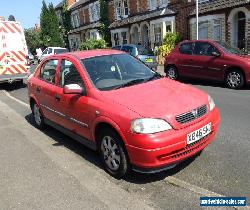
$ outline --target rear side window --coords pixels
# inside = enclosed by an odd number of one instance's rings
[[[193,43],[183,43],[185,44],[181,44],[180,49],[179,49],[181,54],[185,54],[192,55],[193,51],[192,53],[193,47]]]
[[[45,81],[50,83],[55,84],[55,80],[56,70],[58,62],[58,60],[50,60],[46,62],[41,69],[40,76],[41,79]]]

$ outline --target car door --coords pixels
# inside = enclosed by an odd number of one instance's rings
[[[80,64],[74,61],[67,59],[62,59],[60,66],[58,77],[58,85],[56,88],[56,96],[58,99],[56,102],[56,107],[57,111],[61,114],[61,120],[59,123],[60,125],[77,134],[87,139],[92,139],[91,134],[90,128],[90,124],[94,121],[95,115],[92,110],[89,103],[89,97],[85,94],[64,94],[63,89],[65,85],[76,84],[80,85],[85,91],[86,89],[83,79],[78,69],[82,68]]]
[[[40,71],[39,80],[40,78],[39,86],[38,84],[35,88],[35,92],[36,97],[39,101],[39,103],[45,117],[46,118],[54,122],[58,120],[58,115],[55,110],[55,103],[54,105],[55,99],[56,77],[56,73],[58,66],[58,59],[51,59],[42,64]]]
[[[176,58],[177,62],[177,66],[180,76],[193,76],[193,70],[197,68],[197,64],[195,62],[195,56],[193,56],[193,42],[186,42],[180,45],[178,57]]]
[[[223,74],[223,63],[221,62],[220,53],[217,48],[210,43],[206,42],[195,42],[194,49],[193,53],[196,57],[197,64],[201,67],[200,68],[196,68],[195,77],[209,79],[215,79],[221,76],[222,78]]]

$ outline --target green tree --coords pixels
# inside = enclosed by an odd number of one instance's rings
[[[62,18],[61,35],[61,36],[63,39],[66,47],[69,48],[68,34],[71,29],[72,29],[71,18],[71,14],[68,8],[68,5],[67,0],[64,0],[62,8],[62,14],[61,12]]]
[[[27,44],[28,47],[33,54],[36,52],[35,50],[40,47],[43,43],[41,39],[40,32],[41,31],[39,31],[34,28],[28,28],[30,29],[25,29],[24,31]]]
[[[63,41],[61,37],[59,23],[55,10],[52,3],[51,3],[47,6],[44,0],[43,0],[42,4],[42,8],[40,17],[41,35],[42,40],[45,47],[52,46],[62,47],[64,46]]]
[[[108,4],[108,0],[99,0],[100,4],[100,26],[99,31],[103,38],[109,46],[110,44],[111,46],[111,38],[109,26],[110,25],[109,20],[108,14],[109,14]]]

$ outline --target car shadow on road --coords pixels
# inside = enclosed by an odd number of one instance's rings
[[[223,82],[215,81],[211,80],[197,79],[184,78],[180,78],[179,81],[180,82],[187,84],[194,85],[196,85],[208,87],[210,86],[211,87],[218,87],[223,89],[227,89],[229,90],[231,89],[227,88]],[[245,85],[245,86],[240,89],[242,90],[250,90],[250,85]]]
[[[42,130],[43,133],[53,139],[56,143],[51,144],[54,146],[62,146],[66,148],[80,156],[87,161],[96,166],[100,168],[104,171],[104,168],[103,168],[99,158],[98,153],[86,147],[70,137],[65,135],[59,131],[56,130],[49,126],[47,126],[46,129]],[[122,179],[127,182],[140,185],[141,184],[145,184],[162,180],[169,176],[176,174],[180,171],[187,167],[190,164],[196,159],[196,156],[195,156],[184,161],[178,165],[174,168],[169,170],[157,173],[152,174],[148,174],[140,173],[133,171],[126,176],[126,177]],[[29,124],[30,124],[34,127],[36,127],[33,118],[32,114],[28,114],[25,118]]]
[[[18,82],[15,82],[11,83],[0,83],[0,90],[4,90],[9,92],[24,88],[25,88],[28,86],[24,83]]]

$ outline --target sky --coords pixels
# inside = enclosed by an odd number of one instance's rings
[[[21,22],[22,27],[26,29],[27,28],[34,27],[35,24],[40,22],[40,20],[39,20],[42,4],[42,0],[0,0],[0,16],[5,17],[5,19],[8,19],[9,15],[14,15],[16,21]],[[52,2],[54,6],[55,6],[62,1],[60,0],[46,0],[47,4],[51,2]]]

